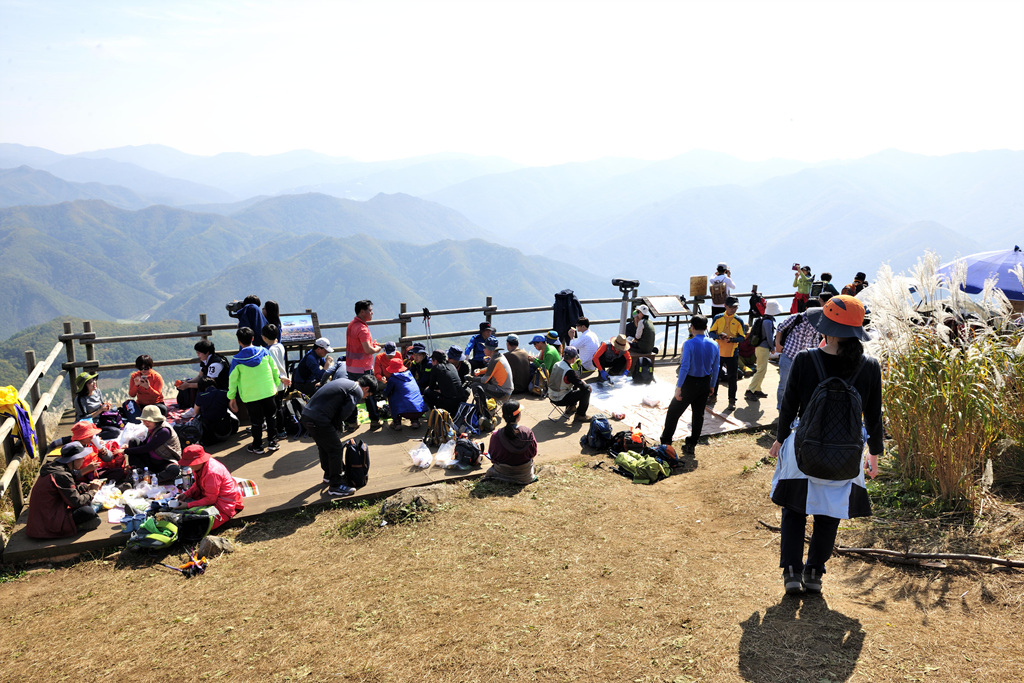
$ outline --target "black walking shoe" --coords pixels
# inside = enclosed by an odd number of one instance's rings
[[[802,583],[805,590],[808,593],[820,594],[822,590],[822,575],[820,571],[814,568],[808,567],[804,567],[802,574]]]
[[[790,566],[783,570],[783,579],[786,595],[799,595],[803,590],[803,583],[800,575],[796,573],[792,566]],[[820,589],[820,582],[819,585],[819,591]]]

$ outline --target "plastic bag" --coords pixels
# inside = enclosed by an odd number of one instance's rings
[[[148,433],[148,429],[144,424],[127,423],[117,439],[117,443],[122,447],[126,447],[132,439],[144,440]]]
[[[453,439],[442,444],[438,449],[435,461],[436,465],[443,468],[449,468],[457,461],[455,455],[456,441]]]
[[[416,449],[409,451],[414,466],[422,468],[430,467],[433,461],[433,457],[429,449],[426,445],[421,443]]]
[[[659,407],[661,403],[661,399],[652,395],[647,395],[642,398],[642,405],[654,408]]]

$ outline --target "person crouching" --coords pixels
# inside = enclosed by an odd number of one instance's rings
[[[192,445],[185,448],[182,455],[181,465],[191,467],[195,476],[194,484],[177,498],[190,508],[213,506],[218,510],[217,518],[213,525],[213,529],[220,527],[244,508],[241,489],[227,468],[218,460],[212,458],[201,445]]]

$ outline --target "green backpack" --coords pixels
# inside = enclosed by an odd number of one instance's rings
[[[127,545],[149,549],[158,549],[167,548],[178,539],[178,526],[168,520],[159,520],[151,515],[141,524],[137,530],[132,533]]]

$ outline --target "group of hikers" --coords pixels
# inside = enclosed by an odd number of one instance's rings
[[[256,455],[279,449],[281,401],[288,391],[300,391],[306,398],[300,419],[302,430],[315,441],[328,497],[346,497],[356,492],[346,477],[343,436],[357,428],[358,406],[365,405],[371,431],[384,427],[378,399],[387,398],[391,429],[419,428],[426,413],[435,408],[453,414],[471,398],[479,413],[506,424],[492,433],[488,450],[492,465],[485,475],[523,485],[535,480],[536,436],[521,420],[522,405],[512,394],[543,393],[577,423],[587,422],[592,380],[608,381],[614,376],[637,376],[635,358],[648,359],[656,351],[651,312],[643,303],[635,307],[625,333],[602,341],[581,316],[562,337],[555,329],[529,340],[537,355],[522,350],[518,334],[506,335],[503,347],[490,321],[484,321],[465,346],[430,351],[420,342],[401,350],[395,342],[377,343],[370,331],[374,302],[360,299],[346,331],[345,361],[334,361],[331,340],[320,336],[289,372],[281,340],[277,305],[252,295],[228,312],[239,320],[236,351],[228,361],[206,338],[194,344],[201,366],[196,377],[176,382],[181,417],[195,420],[215,412],[248,412],[252,438],[245,450]],[[776,301],[761,301],[750,329],[736,316],[739,304],[727,264],[720,263],[711,282],[712,316],[692,315],[660,441],[671,445],[680,418],[689,407],[693,424],[681,452],[693,454],[702,433],[705,403],[714,403],[720,381],[726,385],[730,408],[737,402],[737,374],[742,358],[754,374],[744,397],[751,402],[769,397],[761,389],[773,350],[778,356],[780,379],[776,400],[780,418],[771,454],[778,459],[770,495],[782,508],[782,566],[786,593],[818,592],[840,519],[870,514],[862,467],[838,482],[807,475],[797,462],[794,426],[814,399],[817,386],[829,378],[841,378],[858,393],[869,453],[869,474],[874,477],[881,448],[881,377],[878,363],[863,354],[864,308],[855,294],[868,285],[862,272],[838,295],[825,273],[816,288],[808,267],[795,264],[797,293],[788,319],[776,324],[782,310]],[[241,494],[227,469],[197,444],[183,449],[174,429],[168,426],[163,381],[150,356],[139,356],[127,390],[147,431],[122,449],[96,438],[102,432],[102,418],[116,408],[103,398],[94,373],[77,376],[73,434],[49,445],[61,453],[45,465],[30,499],[30,535],[49,537],[68,535],[97,519],[91,500],[99,481],[124,479],[133,468],[147,468],[160,482],[172,481],[186,464],[203,473],[182,497],[186,505],[218,503],[221,524],[242,509]],[[815,517],[809,552],[803,560],[803,536],[808,513]]]

